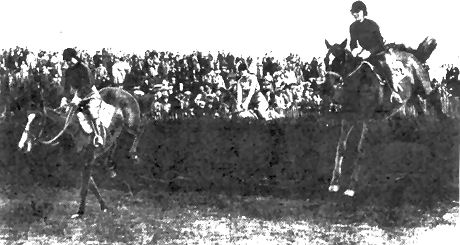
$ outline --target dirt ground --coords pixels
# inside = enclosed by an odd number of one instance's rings
[[[39,187],[13,191],[11,186],[3,186],[0,196],[0,244],[435,244],[453,244],[458,235],[458,201],[440,203],[428,210],[421,210],[411,206],[403,206],[393,210],[386,210],[376,206],[354,208],[352,202],[338,194],[332,194],[328,200],[291,200],[272,197],[230,195],[205,192],[174,192],[143,190],[135,194],[118,190],[102,190],[102,194],[110,207],[110,212],[102,213],[94,196],[89,194],[86,215],[81,219],[69,219],[78,206],[78,189],[56,189]]]

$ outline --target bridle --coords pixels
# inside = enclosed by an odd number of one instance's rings
[[[382,85],[383,81],[379,74],[377,74],[374,70],[374,65],[373,65],[369,62],[365,60],[363,60],[357,67],[347,74],[343,76],[336,72],[331,71],[327,71],[326,74],[327,75],[331,75],[339,78],[340,81],[342,81],[347,78],[351,77],[353,75],[359,70],[364,66],[362,65],[368,65],[377,77],[380,83],[381,83]]]
[[[76,108],[74,107],[70,107],[70,109],[68,113],[67,114],[63,129],[61,129],[59,133],[55,136],[52,139],[48,140],[41,139],[43,135],[44,129],[43,125],[45,125],[46,118],[48,113],[47,112],[46,108],[44,106],[43,111],[37,111],[37,114],[42,114],[43,116],[40,123],[39,122],[40,128],[40,130],[37,136],[33,135],[31,137],[33,141],[37,141],[41,143],[41,144],[52,145],[50,144],[55,144],[57,139],[62,136],[62,135],[68,127],[70,125],[71,121],[72,118],[75,113]],[[30,129],[26,129],[23,131],[29,135],[30,135]]]

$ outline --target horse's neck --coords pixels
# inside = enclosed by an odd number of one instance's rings
[[[345,52],[343,66],[343,71],[342,69],[343,74],[341,75],[345,75],[345,76],[349,74],[357,68],[360,64],[360,62],[358,62],[358,59],[354,57],[353,56],[350,52]]]
[[[64,126],[64,125],[66,121],[66,115],[64,115],[58,112],[51,108],[47,107],[45,107],[44,110],[44,115],[54,123],[58,125],[59,126]]]

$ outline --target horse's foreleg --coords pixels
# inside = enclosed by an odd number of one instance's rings
[[[82,173],[81,183],[80,196],[80,204],[78,210],[76,214],[72,215],[72,218],[79,218],[84,214],[85,210],[86,202],[86,198],[88,190],[88,185],[90,180],[91,174],[91,167],[93,163],[94,159],[90,161],[92,162],[86,162],[83,168]]]
[[[89,187],[90,189],[96,197],[99,202],[101,210],[105,212],[106,210],[107,212],[107,207],[100,193],[94,180],[92,176],[90,176],[89,181]]]
[[[353,124],[349,126],[345,120],[341,120],[341,128],[340,135],[336,150],[335,164],[332,176],[332,179],[330,183],[329,190],[331,192],[336,192],[339,190],[340,184],[339,186],[339,181],[341,174],[341,169],[344,155],[346,150],[346,146],[348,138],[353,128]]]
[[[354,162],[353,166],[353,170],[349,187],[344,193],[344,194],[348,196],[353,197],[355,193],[355,189],[358,181],[358,177],[360,170],[361,166],[360,161],[364,156],[365,152],[364,154],[363,144],[367,131],[367,126],[366,122],[362,122],[362,129],[359,141],[357,147],[357,156]]]

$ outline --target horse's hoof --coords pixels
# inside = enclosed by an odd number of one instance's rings
[[[344,193],[344,195],[351,197],[353,197],[355,195],[355,191],[350,189],[347,189]]]
[[[71,219],[81,219],[83,216],[83,214],[77,213],[75,215],[74,213],[71,217]]]
[[[117,174],[114,170],[110,170],[109,173],[110,178],[114,178],[118,175]]]
[[[330,185],[328,189],[330,193],[331,192],[338,192],[339,190],[339,185]]]
[[[132,156],[131,154],[131,158],[134,162],[134,164],[139,164],[141,160],[137,154],[133,154]]]

